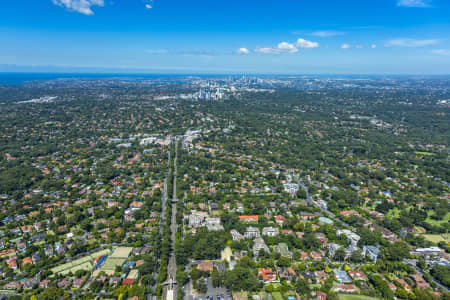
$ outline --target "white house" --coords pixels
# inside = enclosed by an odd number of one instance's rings
[[[262,235],[264,236],[268,236],[273,237],[278,236],[279,232],[278,228],[268,227],[264,227],[262,231]]]
[[[260,232],[258,228],[250,226],[251,227],[247,227],[247,229],[245,233],[244,232],[244,237],[247,238],[255,238],[260,237]]]

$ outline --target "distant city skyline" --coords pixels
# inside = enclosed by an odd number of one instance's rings
[[[301,1],[295,0],[230,0],[226,2],[213,0],[182,1],[176,0],[25,0],[4,2],[0,15],[0,72],[97,72],[142,73],[295,74],[450,74],[450,0],[389,0],[371,1],[349,0],[336,1],[332,0]]]

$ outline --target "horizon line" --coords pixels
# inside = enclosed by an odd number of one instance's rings
[[[146,71],[140,72],[126,71],[120,72],[122,71],[74,71],[76,70],[68,71],[4,71],[0,70],[0,74],[33,74],[78,75],[152,75],[158,75],[165,76],[169,75],[174,76],[197,76],[201,75],[214,76],[243,76],[247,75],[258,76],[327,76],[450,76],[450,73],[339,73],[315,72],[307,73],[309,72],[301,73],[276,73],[254,72],[231,72],[229,73],[193,71],[189,72],[168,72]]]

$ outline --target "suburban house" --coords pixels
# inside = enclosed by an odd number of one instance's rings
[[[270,251],[268,247],[265,243],[264,240],[260,237],[259,237],[254,240],[253,250],[252,248],[254,254],[257,256],[260,250],[264,250],[266,253],[270,253]]]
[[[333,258],[335,255],[336,251],[340,248],[342,247],[340,245],[335,243],[332,243],[328,245],[328,252],[330,257]]]
[[[198,270],[206,272],[212,272],[214,268],[214,266],[213,261],[204,260],[197,266]]]
[[[262,235],[265,236],[273,237],[278,236],[279,232],[277,228],[269,227],[264,227],[262,231]]]
[[[333,286],[333,291],[336,292],[343,292],[350,293],[358,291],[359,290],[352,285],[350,284],[335,284],[337,285]]]
[[[416,286],[416,288],[421,289],[428,289],[430,286],[430,284],[424,280],[424,278],[419,274],[415,274],[411,276]]]
[[[351,244],[355,246],[357,246],[359,239],[360,241],[360,236],[349,230],[345,229],[343,230],[337,230],[337,235],[342,235],[342,234],[346,236],[349,241],[350,239]]]
[[[260,233],[258,228],[250,226],[251,227],[247,227],[245,234],[244,232],[244,237],[247,238],[253,238],[260,237]]]
[[[299,188],[299,185],[294,183],[285,183],[283,186],[285,192],[291,194],[291,195],[295,195],[297,192]]]
[[[300,256],[301,260],[305,260],[309,259],[309,256],[307,252],[301,252],[301,258]]]
[[[344,270],[335,269],[334,268],[333,273],[339,283],[345,283],[352,282],[352,280],[350,278]]]
[[[353,280],[366,280],[367,278],[364,272],[360,271],[349,271],[348,273]]]
[[[320,253],[313,251],[310,254],[310,256],[312,259],[317,261],[318,260],[322,260],[322,255]]]
[[[316,292],[316,296],[315,300],[327,300],[327,294],[324,293],[320,291],[318,291]]]
[[[240,242],[243,238],[244,240],[244,236],[237,231],[237,230],[234,229],[230,231],[230,232],[232,236],[233,241],[237,241]]]
[[[363,249],[363,254],[367,257],[368,257],[375,262],[377,261],[380,251],[381,250],[377,247],[373,246],[364,246]]]
[[[276,246],[275,247],[275,252],[280,254],[281,256],[285,257],[292,258],[292,254],[289,250],[288,245],[285,243],[280,243]]]
[[[253,222],[257,223],[259,219],[260,218],[256,215],[246,215],[244,216],[239,216],[239,220],[243,222]]]
[[[209,231],[219,231],[224,229],[223,225],[221,225],[221,223],[220,218],[206,218],[205,220],[205,224]]]
[[[276,223],[280,225],[281,227],[285,221],[285,217],[281,215],[277,215],[275,218]]]
[[[430,247],[428,248],[417,248],[413,251],[410,253],[413,255],[424,256],[426,257],[441,256],[443,255],[443,251],[438,247]]]
[[[276,275],[272,270],[271,268],[261,268],[259,269],[258,270],[258,275],[260,278],[261,276],[264,283],[270,283],[276,280]]]

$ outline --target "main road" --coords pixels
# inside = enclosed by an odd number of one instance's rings
[[[167,191],[167,183],[169,172],[170,171],[166,171],[165,176],[165,178],[163,184],[163,190],[161,200],[161,206],[162,208],[160,216],[159,225],[159,232],[161,236],[163,234],[164,220],[165,216],[166,204],[168,196]],[[170,160],[171,154],[170,156],[170,151],[168,151],[168,155],[167,164],[169,170],[170,164]]]
[[[167,270],[168,276],[168,283],[165,289],[164,288],[165,294],[164,300],[175,300],[177,295],[176,294],[176,275],[177,269],[175,253],[175,239],[177,227],[176,219],[177,209],[177,171],[178,143],[175,139],[175,152],[173,166],[174,164],[173,181],[172,209],[171,221],[171,225],[170,229],[171,231],[171,251]]]

